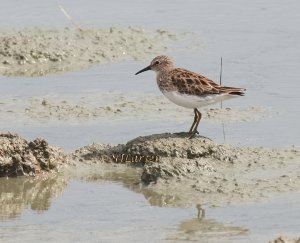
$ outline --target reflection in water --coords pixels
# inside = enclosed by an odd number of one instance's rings
[[[143,188],[145,189],[140,190],[141,194],[142,192],[148,202],[153,206],[167,207],[179,205],[176,203],[180,201],[180,200],[177,196],[173,196],[168,194],[163,194],[159,193],[147,188]]]
[[[196,241],[203,240],[205,241],[214,237],[219,237],[242,236],[248,234],[248,229],[240,227],[227,225],[212,219],[205,219],[205,211],[200,203],[195,206],[197,210],[197,218],[184,221],[179,226],[176,232],[167,238],[169,240],[173,240],[176,242],[179,240],[189,240]],[[159,193],[152,191],[150,187],[145,187],[140,184],[140,172],[135,168],[124,167],[122,170],[118,165],[113,172],[111,169],[106,170],[102,168],[101,172],[95,172],[86,176],[85,179],[89,181],[104,180],[108,180],[122,183],[127,188],[135,192],[142,193],[150,204],[154,206],[167,207],[173,206],[178,207],[185,206],[183,199],[171,196],[163,193]]]
[[[176,232],[172,235],[168,237],[168,240],[174,240],[178,241],[178,240],[201,241],[202,240],[206,242],[207,241],[214,238],[216,240],[213,242],[220,242],[216,239],[218,239],[223,242],[224,237],[239,236],[247,235],[249,232],[249,230],[241,227],[235,226],[226,225],[222,223],[212,219],[206,219],[202,218],[196,218],[187,220],[182,222],[179,226]]]
[[[183,200],[176,196],[172,196],[168,194],[164,194],[153,191],[149,186],[145,186],[140,183],[141,171],[135,167],[131,168],[127,166],[122,167],[120,164],[118,167],[109,168],[102,168],[102,170],[86,175],[84,179],[88,181],[105,180],[117,182],[122,183],[123,186],[135,192],[143,194],[146,200],[153,206],[168,207],[172,206],[173,207],[179,207],[183,206]]]
[[[42,178],[43,177],[33,178],[0,178],[0,220],[9,219],[15,218],[21,215],[22,211],[28,207],[29,207],[33,210],[40,212],[43,211],[48,210],[51,204],[51,199],[57,197],[62,193],[68,182],[68,178],[60,176],[54,175],[52,177]]]
[[[201,204],[197,204],[196,207],[198,211],[197,217],[199,218],[197,219],[203,219],[205,216],[205,211],[202,207]]]

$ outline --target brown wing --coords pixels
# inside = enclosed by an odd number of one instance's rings
[[[179,68],[175,68],[177,69],[172,70],[169,74],[171,78],[172,84],[177,86],[178,87],[178,91],[193,95],[217,94],[220,93],[220,86],[211,80],[203,76],[193,72],[183,69]]]
[[[236,95],[243,95],[243,89],[237,88],[220,86],[213,81],[199,74],[181,68],[178,68],[174,69],[169,73],[172,84],[177,86],[178,87],[178,91],[183,92],[190,95],[204,95],[215,94],[226,93]]]

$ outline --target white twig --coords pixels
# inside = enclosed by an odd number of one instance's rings
[[[80,28],[80,27],[72,18],[62,6],[63,5],[58,5],[58,7],[59,7],[61,11],[70,22],[77,28],[81,31],[83,30]]]

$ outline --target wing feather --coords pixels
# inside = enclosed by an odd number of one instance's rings
[[[174,69],[169,73],[172,83],[178,87],[178,91],[183,92],[187,94],[194,95],[201,95],[216,94],[220,93],[220,86],[213,81],[203,76],[193,72],[183,69],[179,68],[175,68],[177,69]]]
[[[203,96],[213,94],[223,94],[240,95],[244,95],[245,89],[232,87],[221,86],[206,77],[188,70],[180,68],[175,68],[169,73],[171,82],[174,86],[175,84],[179,91],[191,95]]]

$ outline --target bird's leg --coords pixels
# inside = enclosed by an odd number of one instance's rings
[[[197,115],[198,119],[194,128],[194,133],[200,134],[199,133],[197,130],[200,122],[200,121],[202,117],[201,111],[200,113],[196,108],[196,111],[198,115],[198,117]]]
[[[199,133],[197,130],[198,127],[201,119],[202,117],[202,115],[195,107],[194,111],[195,113],[195,117],[197,117],[197,119],[194,125],[194,127],[191,133],[190,139],[194,137],[195,137],[196,134],[200,134]]]
[[[190,129],[188,133],[191,134],[193,132],[195,124],[196,124],[198,118],[197,117],[198,115],[196,111],[198,109],[194,108],[194,120]]]

